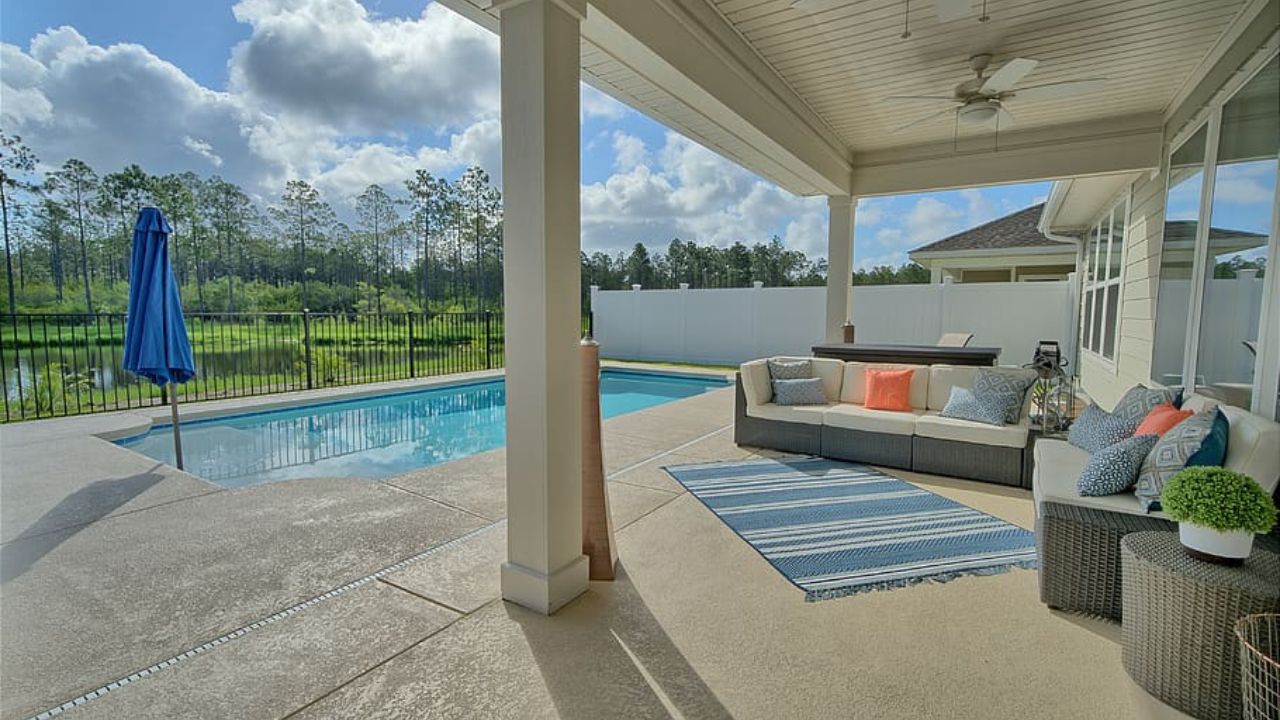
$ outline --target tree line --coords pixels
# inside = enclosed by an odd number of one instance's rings
[[[126,309],[131,236],[139,207],[159,206],[174,228],[169,251],[186,311],[207,313],[287,311],[348,312],[499,311],[502,304],[502,197],[482,168],[470,167],[453,181],[419,169],[397,189],[372,184],[353,199],[355,225],[344,222],[315,187],[304,180],[288,180],[275,198],[256,199],[239,186],[216,175],[202,177],[190,172],[154,175],[135,164],[105,174],[74,158],[42,174],[35,154],[18,137],[0,131],[0,214],[3,224],[6,283],[3,312],[122,312]],[[673,238],[660,253],[639,242],[627,253],[581,253],[584,310],[592,284],[603,289],[674,288],[685,282],[692,288],[748,287],[756,280],[768,286],[824,285],[827,262],[787,248],[778,237],[749,246],[741,241],[724,248]],[[854,284],[928,282],[928,273],[914,264],[857,271]]]

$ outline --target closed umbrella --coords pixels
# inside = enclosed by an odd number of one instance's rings
[[[136,223],[133,238],[128,311],[125,336],[124,368],[162,387],[167,385],[171,407],[176,464],[179,469],[183,468],[176,385],[195,377],[195,367],[181,307],[178,286],[169,261],[168,240],[172,228],[157,208],[142,208]]]

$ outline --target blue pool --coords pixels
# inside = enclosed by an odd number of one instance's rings
[[[224,486],[243,486],[294,478],[327,477],[382,478],[498,448],[505,444],[505,383],[497,380],[457,386],[297,407],[183,423],[182,436],[186,471]],[[609,418],[727,386],[724,379],[608,369],[601,372],[602,416]],[[146,434],[118,441],[120,445],[169,464],[174,464],[172,427],[162,424]]]

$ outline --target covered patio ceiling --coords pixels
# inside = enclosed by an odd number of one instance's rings
[[[799,195],[872,195],[1141,170],[1157,167],[1170,110],[1195,93],[1197,81],[1266,6],[1265,0],[1087,0],[973,0],[968,15],[942,23],[931,1],[895,0],[593,0],[581,27],[581,68],[584,81]],[[1104,77],[1103,89],[1079,97],[1006,102],[1016,121],[1012,128],[958,124],[949,113],[899,131],[934,106],[883,102],[890,95],[948,96],[957,84],[973,77],[968,58],[981,52],[993,55],[987,76],[1015,57],[1040,61],[1018,86]],[[488,0],[441,0],[445,4],[496,32],[498,3]]]

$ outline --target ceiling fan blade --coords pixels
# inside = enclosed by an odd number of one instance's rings
[[[934,0],[935,11],[939,22],[944,23],[960,19],[970,15],[972,8],[972,0]]]
[[[928,114],[894,129],[893,133],[899,133],[918,125],[925,123],[941,116],[951,114],[955,112],[954,108],[947,108],[942,110]]]
[[[1030,101],[1055,99],[1090,93],[1100,92],[1105,86],[1105,79],[1087,79],[1083,80],[1069,81],[1027,87],[1016,89],[1011,96],[1019,101]]]
[[[1001,106],[997,111],[996,127],[1002,130],[1007,129],[1013,126],[1015,122],[1015,118],[1013,114]]]
[[[981,93],[989,95],[1009,91],[1024,77],[1035,69],[1040,61],[1022,58],[1014,58],[1006,63],[986,80],[980,89]]]
[[[889,96],[881,99],[880,102],[886,103],[907,104],[934,104],[944,102],[958,105],[958,101],[953,96],[921,96],[901,95],[899,96]]]

